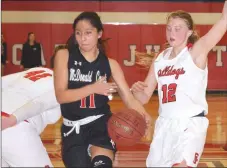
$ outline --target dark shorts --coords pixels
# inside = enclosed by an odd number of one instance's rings
[[[200,113],[197,115],[192,117],[205,117],[205,112],[204,111]]]
[[[62,141],[62,155],[63,161],[66,167],[90,167],[91,163],[91,159],[89,155],[88,150],[89,145],[92,145],[112,150],[115,154],[116,150],[116,146],[112,143],[111,139],[108,134],[107,127],[107,122],[110,117],[110,115],[104,115],[98,119],[88,124],[80,126],[80,133],[78,134],[74,131],[66,137],[63,136],[63,133],[67,133],[72,127],[68,127],[64,125],[63,124],[61,129]]]

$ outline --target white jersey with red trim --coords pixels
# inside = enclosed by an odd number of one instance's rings
[[[57,102],[55,96],[53,81],[53,72],[51,69],[40,67],[36,67],[38,68],[32,68],[26,71],[20,72],[2,77],[2,111],[11,114],[17,109],[24,105],[25,104],[29,101],[38,97],[46,94],[46,99],[42,100],[46,102],[50,100],[47,99],[49,99],[53,100],[50,102],[56,106]]]
[[[172,50],[172,46],[158,55],[157,59],[156,59],[154,64],[155,74],[158,84],[159,106],[159,115],[165,117],[174,118],[187,117],[191,117],[197,115],[202,112],[208,113],[208,107],[206,99],[206,91],[207,85],[208,71],[207,67],[203,70],[197,67],[193,61],[188,49],[186,46],[176,57],[172,59],[168,59]]]
[[[2,112],[9,114],[18,114],[27,117],[26,119],[36,128],[38,133],[41,133],[47,124],[51,124],[55,123],[59,119],[61,115],[60,106],[57,102],[54,89],[53,78],[53,71],[47,68],[37,67],[39,68],[32,68],[26,71],[21,72],[5,76],[2,79]]]

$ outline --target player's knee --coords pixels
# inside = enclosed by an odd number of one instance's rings
[[[95,156],[92,160],[92,161],[91,165],[92,163],[91,167],[96,167],[100,168],[103,167],[107,168],[105,167],[112,168],[112,160],[108,157],[104,155],[97,155],[99,156]]]

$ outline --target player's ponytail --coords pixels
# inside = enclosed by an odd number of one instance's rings
[[[194,44],[199,38],[199,36],[197,32],[198,31],[193,30],[193,31],[192,35],[188,38],[188,43]]]
[[[105,55],[107,55],[106,50],[107,45],[107,41],[111,39],[111,38],[102,39],[100,37],[98,40],[98,45],[97,43],[99,51]]]
[[[67,47],[70,48],[74,46],[76,44],[77,44],[75,37],[75,36],[74,32],[68,39],[66,42]]]

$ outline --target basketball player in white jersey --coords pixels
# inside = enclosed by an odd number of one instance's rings
[[[53,167],[46,150],[40,138],[40,134],[48,124],[54,124],[60,117],[60,107],[56,100],[53,82],[53,71],[47,68],[37,67],[39,68],[34,68],[21,72],[6,76],[2,78],[2,126],[4,130],[2,130],[2,165],[5,167],[44,167],[46,166]]]
[[[225,33],[227,29],[227,1],[225,1],[221,17],[216,24],[212,27],[208,33],[199,39],[197,38],[192,19],[189,13],[182,11],[173,12],[167,17],[166,36],[170,47],[161,52],[153,62],[150,67],[149,72],[144,82],[139,81],[133,85],[131,90],[136,98],[144,104],[148,102],[158,83],[159,109],[159,116],[155,124],[155,128],[153,140],[150,146],[150,151],[146,163],[147,167],[196,167],[198,164],[203,151],[209,122],[206,116],[208,112],[208,107],[206,99],[206,93],[208,73],[207,64],[207,56],[210,50],[218,43]]]

